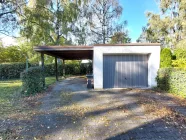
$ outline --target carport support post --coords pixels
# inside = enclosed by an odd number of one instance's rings
[[[63,58],[63,76],[65,79],[65,60]]]
[[[41,65],[43,72],[44,73],[46,72],[44,72],[44,53],[41,53]],[[43,82],[43,87],[45,87],[45,74],[43,76],[42,78]]]
[[[58,81],[58,68],[57,61],[57,57],[55,57],[55,71],[56,77],[56,81]]]

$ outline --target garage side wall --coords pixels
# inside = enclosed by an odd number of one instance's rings
[[[155,79],[157,75],[157,72],[159,68],[160,64],[160,46],[94,46],[94,54],[93,58],[94,58],[93,64],[94,74],[94,88],[97,89],[102,89],[103,87],[103,55],[107,55],[112,54],[117,55],[117,54],[121,55],[130,54],[147,54],[149,55],[148,64],[148,87],[152,87],[157,86],[156,80]]]

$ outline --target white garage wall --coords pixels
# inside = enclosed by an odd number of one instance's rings
[[[103,55],[106,54],[149,54],[148,67],[148,86],[151,87],[157,86],[156,80],[155,79],[157,75],[157,72],[159,68],[160,64],[160,46],[141,46],[137,45],[139,46],[94,46],[94,54],[93,59],[94,57],[93,65],[94,73],[94,88],[97,89],[102,89],[103,87]]]

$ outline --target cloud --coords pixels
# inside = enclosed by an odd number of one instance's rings
[[[7,37],[3,37],[1,38],[3,45],[4,46],[17,45],[16,39],[15,38],[6,36]]]

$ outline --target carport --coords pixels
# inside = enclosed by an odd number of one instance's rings
[[[76,60],[89,59],[93,61],[93,78],[94,76],[93,82],[95,89],[112,88],[140,88],[153,87],[157,86],[156,76],[160,65],[160,43],[130,43],[128,44],[115,44],[117,45],[109,44],[103,44],[91,46],[39,46],[34,48],[34,50],[41,53],[42,67],[44,70],[44,54],[46,54],[55,57],[56,75],[56,80],[58,80],[57,69],[57,58],[63,59],[63,64],[65,64],[65,60]]]
[[[44,54],[46,54],[55,57],[55,67],[56,79],[58,82],[58,72],[57,59],[62,59],[63,61],[63,65],[65,65],[65,60],[79,60],[88,59],[93,60],[93,47],[89,46],[38,46],[34,48],[35,51],[41,53],[41,65],[44,71]],[[65,73],[65,69],[63,69],[63,73]]]

